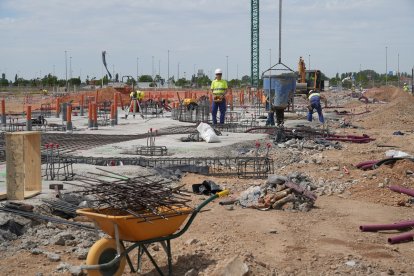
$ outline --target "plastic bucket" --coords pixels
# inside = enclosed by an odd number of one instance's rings
[[[296,74],[292,73],[280,75],[263,76],[263,85],[264,91],[266,98],[270,100],[272,105],[277,108],[286,108],[288,105],[289,99],[293,98],[296,87]]]

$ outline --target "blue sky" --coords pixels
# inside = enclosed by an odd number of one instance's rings
[[[13,79],[16,73],[25,78],[32,78],[54,72],[60,78],[65,78],[65,49],[67,53],[68,76],[70,76],[69,63],[72,68],[72,76],[93,77],[101,78],[102,72],[101,52],[106,49],[108,67],[121,75],[137,75],[137,57],[139,75],[160,71],[163,78],[168,76],[168,50],[170,59],[169,75],[177,77],[179,67],[180,77],[190,77],[197,68],[209,74],[217,67],[222,68],[226,78],[227,60],[230,79],[250,74],[250,0],[71,0],[0,0],[0,72],[5,72],[8,79]],[[282,27],[282,62],[296,70],[299,56],[303,56],[308,66],[310,54],[310,68],[318,68],[330,77],[338,73],[372,69],[381,73],[385,72],[385,47],[388,47],[388,70],[398,70],[398,53],[400,72],[410,72],[414,64],[414,0],[284,0],[283,4]],[[260,0],[260,72],[278,61],[278,0]]]

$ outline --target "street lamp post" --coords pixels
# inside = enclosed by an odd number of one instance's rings
[[[229,80],[228,71],[228,56],[226,56],[226,79]]]
[[[386,63],[386,64],[385,79],[385,85],[387,85],[387,69],[388,71],[387,64],[387,48],[388,48],[386,45],[385,49],[386,51],[385,52],[386,56],[385,54],[386,61],[385,59]]]
[[[398,54],[398,88],[400,88],[400,78],[399,63],[399,52]]]
[[[311,69],[311,65],[310,58],[311,55],[309,53],[308,57],[309,71]]]
[[[167,61],[167,83],[169,88],[170,84],[169,86],[170,82],[169,68],[170,70],[169,65],[169,56],[170,50],[168,50]]]
[[[178,62],[177,69],[177,82],[179,80],[180,76],[180,62]]]
[[[67,52],[65,49],[65,72],[66,88],[66,92],[68,88],[68,84],[67,71]]]
[[[154,56],[152,56],[152,77],[154,80]]]
[[[136,70],[137,68],[136,73],[137,79],[136,80],[138,84],[139,70],[139,59],[137,56],[137,65]]]

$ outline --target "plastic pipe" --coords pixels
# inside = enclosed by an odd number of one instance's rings
[[[90,130],[93,126],[92,117],[92,104],[89,100],[88,105],[88,127]]]
[[[26,107],[26,129],[27,131],[31,131],[32,129],[32,123],[31,119],[32,115],[31,111],[31,107],[30,105]]]
[[[380,160],[370,160],[362,162],[361,162],[355,165],[355,167],[360,168],[366,165],[370,164],[371,166],[379,161]]]
[[[58,97],[55,102],[56,106],[56,118],[59,118],[60,108],[60,100]]]
[[[80,110],[80,116],[84,116],[84,94],[81,95]]]
[[[93,129],[97,130],[98,128],[98,105],[96,101],[93,105]]]
[[[412,221],[407,221],[399,222],[391,224],[387,224],[369,225],[363,225],[359,226],[359,228],[361,231],[368,232],[373,232],[383,230],[399,230],[406,229],[412,227],[414,227],[414,220],[410,220]]]
[[[376,162],[372,163],[366,164],[360,167],[360,169],[364,170],[373,169],[373,166],[377,163]]]
[[[1,112],[2,120],[1,120],[3,127],[6,127],[6,118],[5,105],[5,101],[6,100],[2,99],[1,104]]]
[[[388,242],[391,244],[394,244],[408,241],[412,241],[414,238],[414,232],[409,232],[411,233],[407,233],[400,235],[388,238]]]
[[[393,185],[395,186],[390,186],[389,189],[395,192],[403,193],[404,194],[414,197],[414,190],[412,189],[405,188],[400,186],[397,186]]]
[[[117,92],[115,93],[114,94],[113,103],[113,107],[114,117],[112,118],[114,121],[114,125],[117,125],[118,123],[117,106],[118,108],[118,92]]]
[[[72,131],[73,130],[72,119],[71,121],[72,115],[72,106],[73,105],[69,104],[67,106],[67,114],[66,118],[67,120],[66,124],[67,128],[68,131]]]

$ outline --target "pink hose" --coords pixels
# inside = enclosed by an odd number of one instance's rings
[[[407,221],[399,222],[391,224],[370,225],[363,225],[359,226],[360,230],[365,232],[368,231],[373,232],[371,231],[390,230],[401,230],[414,227],[414,220],[410,220],[412,221]]]
[[[372,164],[374,164],[378,162],[380,160],[367,160],[369,161],[364,161],[359,163],[355,165],[357,168],[360,168],[366,165],[370,164],[372,167]]]
[[[395,186],[390,186],[389,189],[395,192],[403,193],[404,194],[414,197],[414,190],[412,189],[405,188],[403,187],[397,186],[393,185]]]
[[[388,242],[391,244],[399,243],[401,242],[412,241],[414,238],[414,232],[409,232],[411,233],[407,233],[400,235],[388,238]]]

